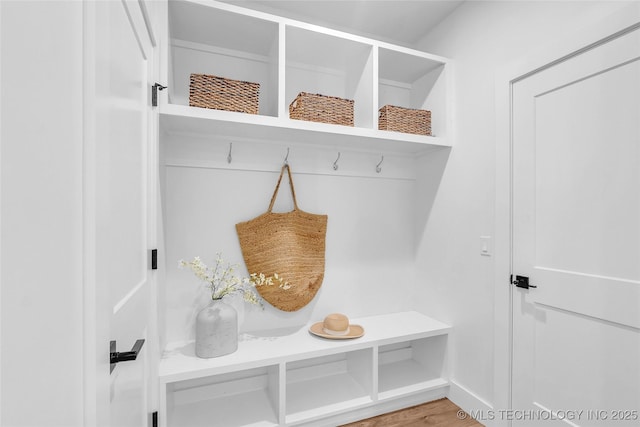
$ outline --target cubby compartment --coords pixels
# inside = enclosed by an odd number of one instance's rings
[[[169,6],[168,92],[170,104],[189,105],[189,85],[191,73],[213,75],[229,79],[259,83],[259,115],[278,116],[278,47],[279,23],[229,11],[196,2],[184,1],[170,1]]]
[[[372,379],[373,367],[372,348],[290,362],[286,364],[286,424],[295,423],[303,420],[308,421],[332,414],[343,412],[372,403],[373,386]]]
[[[374,124],[373,99],[373,49],[371,45],[329,34],[299,27],[286,25],[286,46],[285,50],[286,64],[285,75],[286,85],[284,105],[287,117],[289,105],[300,92],[305,92],[354,100],[354,126],[372,129]]]
[[[165,31],[162,35],[160,82],[169,87],[159,95],[160,126],[163,132],[179,134],[222,135],[231,139],[342,147],[376,152],[421,154],[442,147],[452,147],[446,131],[451,128],[450,87],[451,73],[449,59],[330,29],[213,0],[173,0],[168,3]],[[255,95],[244,95],[245,103],[237,103],[229,109],[247,111],[251,114],[194,107],[189,107],[190,74],[205,74],[233,80],[260,84],[258,114],[254,114]],[[387,104],[408,108],[431,110],[431,135],[378,130],[378,109]],[[289,106],[301,92],[353,100],[353,123],[343,107],[337,107],[328,100],[324,113],[309,120],[290,120]],[[315,113],[312,106],[305,111],[307,119]],[[202,106],[219,107],[202,101]],[[305,101],[297,105],[302,110]]]
[[[174,427],[191,426],[191,427],[216,425],[228,427],[250,426],[279,426],[279,365],[265,367],[244,370],[208,377],[203,377],[166,384],[167,426]]]
[[[445,374],[445,366],[447,342],[447,335],[439,335],[432,337],[419,339],[380,346],[378,352],[378,399],[380,400],[427,391],[448,385]]]
[[[445,68],[446,64],[442,61],[427,54],[405,50],[396,50],[379,47],[378,93],[378,109],[385,105],[392,105],[406,108],[428,110],[432,112],[431,118],[432,136],[446,136],[447,112],[447,88]]]

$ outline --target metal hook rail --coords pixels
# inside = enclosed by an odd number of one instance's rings
[[[337,171],[339,167],[338,165],[338,161],[340,158],[341,154],[342,153],[338,152],[338,155],[336,159],[333,164],[333,170],[336,171]]]
[[[291,148],[287,147],[287,151],[284,161],[284,165],[288,165],[288,159],[290,151],[290,149]]]
[[[382,164],[384,160],[384,156],[383,154],[380,161],[376,166],[376,173],[380,173],[382,171],[381,164]]]
[[[342,155],[341,151],[338,151],[335,159],[332,164],[332,171],[338,171],[340,168],[339,162]],[[229,142],[228,152],[227,153],[226,160],[227,164],[231,164],[233,161],[233,142]],[[382,171],[382,164],[384,163],[385,157],[383,154],[380,158],[375,167],[375,172],[379,175]],[[289,165],[289,156],[291,152],[290,147],[287,147],[285,156],[283,160],[283,165]]]

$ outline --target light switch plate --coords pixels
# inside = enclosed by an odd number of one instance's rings
[[[483,256],[492,256],[492,244],[491,246],[492,241],[491,236],[480,236],[480,254]]]

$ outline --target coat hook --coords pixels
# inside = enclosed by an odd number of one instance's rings
[[[288,165],[288,158],[290,150],[288,146],[287,148],[287,153],[284,160],[284,165]]]
[[[341,155],[339,151],[338,154],[338,155],[336,160],[334,161],[333,166],[333,171],[338,170],[338,160],[340,159],[340,155]]]
[[[380,173],[382,169],[381,167],[381,163],[382,164],[384,160],[384,156],[382,155],[380,162],[376,165],[376,173]]]
[[[229,152],[227,158],[227,162],[230,164],[232,161],[232,143],[229,143]]]

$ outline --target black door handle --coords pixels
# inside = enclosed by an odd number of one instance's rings
[[[123,352],[116,352],[116,341],[110,341],[110,374],[115,369],[115,365],[120,362],[136,360],[137,357],[145,342],[145,339],[138,339],[135,343],[131,351]]]
[[[525,276],[516,275],[516,277],[514,281],[512,275],[511,283],[515,285],[520,288],[526,289],[533,288],[537,288],[537,286],[531,285],[529,282],[529,277]]]

